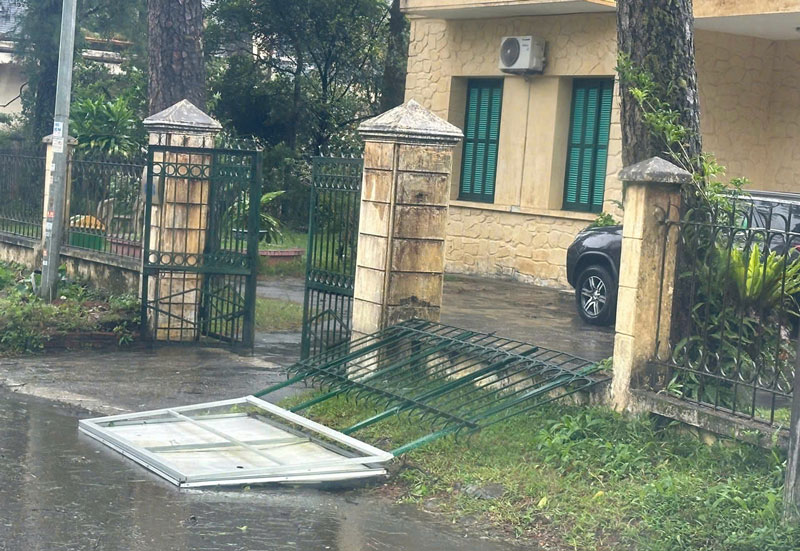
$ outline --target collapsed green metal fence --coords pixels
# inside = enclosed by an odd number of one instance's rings
[[[309,382],[321,387],[321,393],[289,410],[297,413],[341,395],[369,400],[378,406],[376,414],[340,430],[345,434],[351,434],[402,414],[413,416],[421,431],[418,437],[392,450],[393,455],[404,453],[433,440],[450,434],[476,431],[542,405],[608,381],[608,377],[597,364],[565,353],[497,336],[421,320],[411,320],[356,340],[341,343],[290,367],[288,381],[253,394],[258,398],[295,383]]]

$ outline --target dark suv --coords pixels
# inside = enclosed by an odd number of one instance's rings
[[[589,227],[578,234],[568,250],[566,260],[568,281],[575,290],[576,305],[580,315],[586,322],[597,325],[608,325],[615,319],[622,236],[622,225],[595,228]],[[774,235],[768,244],[768,248],[781,254],[786,254],[795,250],[800,246],[800,194],[772,192],[751,191],[745,200],[750,206],[746,211],[744,224],[751,228],[770,228],[778,232],[793,232],[788,240],[783,233]]]

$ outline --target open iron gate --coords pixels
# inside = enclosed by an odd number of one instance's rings
[[[148,152],[148,173],[146,185],[145,223],[141,322],[144,333],[159,341],[194,341],[207,339],[245,346],[253,346],[257,271],[258,265],[259,213],[261,190],[261,152],[252,150],[198,148],[151,145]]]
[[[310,206],[301,357],[308,358],[349,339],[351,332],[352,305],[356,265],[356,258],[363,159],[351,158],[316,157],[312,161],[312,184]]]

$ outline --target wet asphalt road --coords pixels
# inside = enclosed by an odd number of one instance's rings
[[[77,431],[77,419],[89,415],[85,411],[54,404],[37,398],[25,397],[0,389],[0,551],[204,551],[243,550],[356,551],[381,550],[438,551],[499,551],[510,546],[468,537],[455,528],[435,523],[428,515],[354,492],[334,492],[294,487],[255,488],[248,491],[180,490]]]
[[[551,288],[535,286],[511,280],[482,278],[474,276],[445,275],[441,321],[454,326],[488,333],[495,332],[499,336],[518,340],[595,361],[610,357],[613,353],[614,327],[598,327],[587,324],[581,320],[576,311],[574,293]]]

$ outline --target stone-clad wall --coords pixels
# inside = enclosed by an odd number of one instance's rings
[[[715,154],[719,162],[727,168],[727,177],[749,177],[757,189],[768,189],[771,184],[765,174],[769,147],[768,132],[770,96],[773,77],[773,60],[775,49],[775,42],[767,40],[721,33],[696,32],[696,53],[704,150]]]
[[[463,88],[465,79],[472,76],[505,76],[497,68],[497,52],[503,36],[532,34],[543,37],[548,41],[548,65],[544,76],[529,79],[509,75],[505,80],[495,200],[493,205],[457,201],[457,188],[460,175],[460,150],[455,151],[446,255],[448,272],[510,276],[551,286],[566,286],[565,253],[574,236],[594,219],[595,215],[561,211],[571,84],[564,88],[558,77],[615,75],[615,14],[539,17],[524,17],[490,20],[412,20],[406,98],[416,100],[453,124],[463,127]],[[619,102],[616,97],[612,116],[604,209],[620,217],[615,201],[621,200],[621,185],[615,176],[621,168],[621,133],[618,114]]]
[[[448,220],[446,250],[446,270],[451,273],[460,273],[504,276],[546,286],[566,287],[566,250],[578,232],[589,224],[587,217],[576,214],[574,219],[557,216],[530,215],[472,208],[451,207]]]
[[[774,190],[800,192],[800,41],[782,41],[776,43],[775,52],[774,79],[770,98],[769,141],[769,158],[767,166],[767,180]]]

